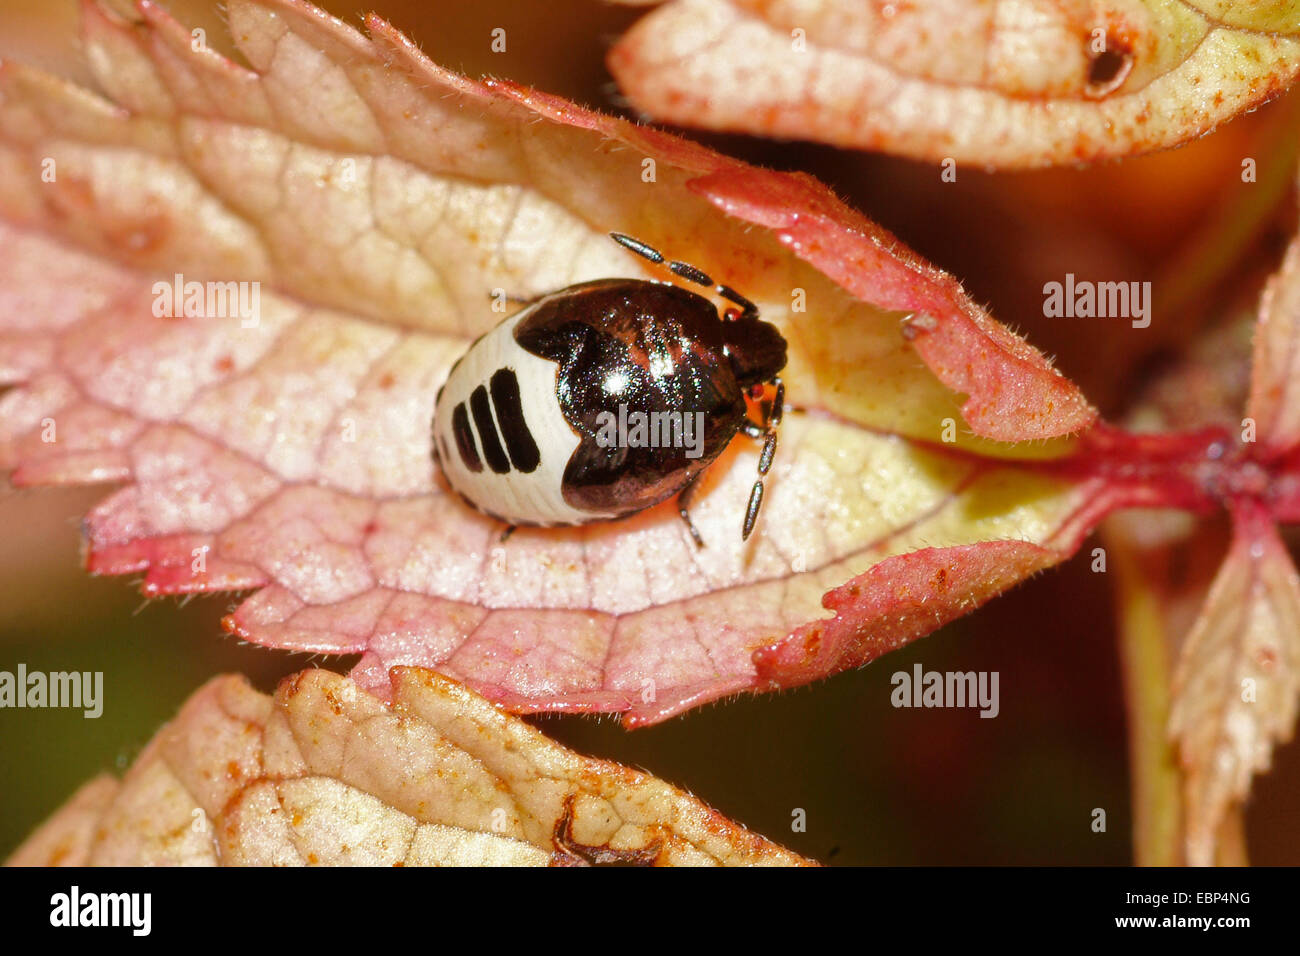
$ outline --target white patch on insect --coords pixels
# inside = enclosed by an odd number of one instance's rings
[[[578,524],[603,517],[574,508],[564,500],[562,486],[565,467],[581,439],[565,418],[555,394],[559,365],[522,349],[514,338],[514,328],[537,308],[530,305],[489,332],[467,352],[450,372],[439,402],[434,421],[435,439],[447,449],[440,462],[451,487],[467,491],[478,508],[513,524]],[[503,475],[493,472],[487,463],[476,424],[471,425],[483,470],[472,472],[459,454],[452,423],[453,411],[462,401],[468,406],[471,394],[478,386],[486,386],[496,370],[510,367],[517,375],[525,419],[540,453],[540,465],[530,473],[521,473],[513,467]],[[494,413],[492,422],[499,437],[503,433]]]

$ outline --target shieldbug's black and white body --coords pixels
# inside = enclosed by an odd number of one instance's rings
[[[710,288],[735,305],[721,314],[707,297],[673,283],[629,278],[600,279],[571,286],[539,298],[478,339],[452,368],[437,398],[433,423],[433,454],[451,487],[475,508],[510,525],[570,525],[623,518],[679,495],[679,511],[697,545],[702,542],[689,517],[687,502],[693,483],[740,431],[764,443],[742,530],[743,539],[751,533],[763,498],[763,479],[771,465],[785,394],[779,376],[786,363],[787,342],[748,299],[687,263],[665,260],[657,251],[627,236],[612,234],[616,242],[685,279]],[[758,401],[769,386],[775,389],[770,402],[761,402],[761,423],[749,419],[746,396]]]

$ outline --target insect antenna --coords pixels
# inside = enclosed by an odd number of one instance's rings
[[[666,264],[670,271],[682,278],[713,290],[716,294],[741,307],[740,318],[750,318],[757,317],[759,313],[757,306],[750,300],[725,284],[717,283],[704,271],[693,265],[677,260],[667,260],[662,253],[650,245],[627,235],[615,232],[610,234],[611,238],[626,248],[655,264]]]

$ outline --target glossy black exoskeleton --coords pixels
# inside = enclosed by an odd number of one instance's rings
[[[696,543],[703,544],[686,507],[696,480],[740,431],[764,443],[745,515],[741,537],[749,537],[763,501],[763,479],[771,465],[783,411],[784,388],[779,377],[787,358],[787,343],[750,300],[686,263],[668,260],[644,243],[616,233],[614,240],[679,277],[711,289],[734,305],[723,313],[706,297],[670,282],[617,277],[581,283],[541,297],[477,341],[453,367],[436,403],[434,453],[450,483],[470,504],[511,524],[571,524],[629,516],[678,494],[679,511]],[[649,434],[675,440],[638,440],[635,430],[610,441],[610,425],[615,421],[652,422]],[[747,399],[762,400],[769,385],[775,389],[770,402],[760,402],[762,422],[749,420]]]

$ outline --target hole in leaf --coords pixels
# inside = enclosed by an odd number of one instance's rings
[[[1132,52],[1124,42],[1108,35],[1105,50],[1099,53],[1094,52],[1089,45],[1089,61],[1086,93],[1092,97],[1103,97],[1118,88],[1127,77],[1132,67],[1134,58]]]

